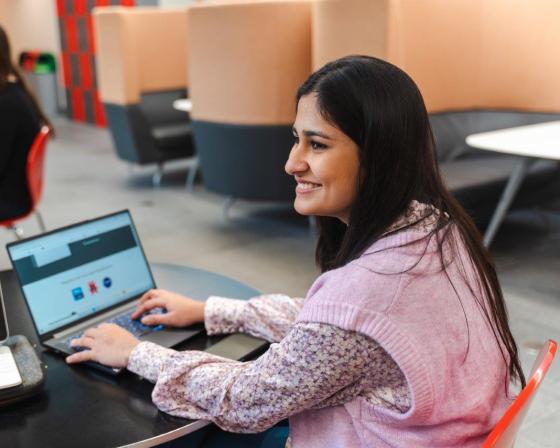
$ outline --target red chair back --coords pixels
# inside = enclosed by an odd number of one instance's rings
[[[47,140],[50,130],[47,126],[43,126],[36,137],[28,154],[26,170],[28,187],[31,200],[31,212],[35,209],[38,202],[41,196],[43,188],[44,164]]]
[[[520,393],[489,435],[482,446],[482,448],[512,448],[519,429],[526,415],[532,401],[555,356],[557,349],[557,342],[550,340],[542,347],[533,366],[530,378],[526,386]]]
[[[35,138],[33,142],[27,157],[26,168],[27,184],[31,202],[30,210],[22,216],[17,216],[0,222],[0,227],[12,227],[16,222],[25,218],[35,211],[37,205],[42,193],[43,185],[44,164],[47,140],[51,130],[47,126],[43,126]]]

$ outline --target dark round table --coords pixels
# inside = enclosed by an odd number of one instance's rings
[[[192,432],[208,424],[207,422],[181,419],[160,412],[151,401],[152,384],[127,371],[115,377],[81,365],[67,366],[62,357],[40,348],[34,328],[14,273],[10,270],[0,272],[0,280],[4,294],[5,306],[11,334],[22,334],[35,344],[42,360],[47,366],[47,375],[43,392],[27,400],[0,408],[0,448],[37,447],[45,448],[82,447],[115,447],[120,446],[151,447]],[[256,290],[228,277],[198,269],[163,263],[152,263],[151,268],[158,287],[168,289],[201,300],[206,300],[209,295],[218,295],[235,298],[246,299],[259,294]],[[179,350],[204,350],[220,340],[225,336],[209,337],[203,332],[179,346]]]

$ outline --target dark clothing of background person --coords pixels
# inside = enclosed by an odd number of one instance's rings
[[[11,218],[20,216],[28,212],[31,206],[31,202],[27,186],[26,175],[26,163],[28,154],[33,141],[40,129],[40,118],[27,94],[19,84],[8,82],[0,92],[0,221]]]

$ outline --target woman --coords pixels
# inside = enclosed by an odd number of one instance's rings
[[[26,168],[27,156],[33,141],[37,135],[42,124],[52,127],[50,122],[41,110],[35,98],[24,81],[17,67],[13,64],[10,46],[6,32],[0,26],[0,176],[0,221],[25,215],[29,211],[31,204],[26,181]]]
[[[371,57],[350,57],[332,62],[311,76],[298,91],[293,147],[285,168],[297,180],[295,207],[300,214],[318,216],[319,232],[316,259],[323,273],[314,283],[304,300],[279,295],[257,297],[246,302],[214,297],[202,304],[160,289],[148,292],[141,300],[133,318],[155,307],[166,307],[168,314],[144,316],[143,323],[182,326],[204,321],[208,333],[243,331],[275,342],[261,358],[245,363],[230,361],[200,352],[177,352],[137,340],[116,326],[106,325],[90,330],[74,344],[90,349],[70,356],[68,362],[91,360],[127,368],[156,383],[152,399],[161,410],[184,417],[207,419],[232,432],[260,432],[289,416],[290,438],[294,447],[478,447],[512,400],[507,389],[511,378],[525,384],[515,343],[508,326],[504,301],[492,263],[471,220],[443,185],[438,169],[427,112],[416,85],[403,71],[388,63]]]

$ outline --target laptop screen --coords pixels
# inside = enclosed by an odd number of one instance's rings
[[[8,245],[8,251],[19,280],[33,319],[40,335],[50,332],[105,309],[133,298],[154,287],[154,283],[133,223],[128,210],[119,213],[52,232],[43,236]]]

